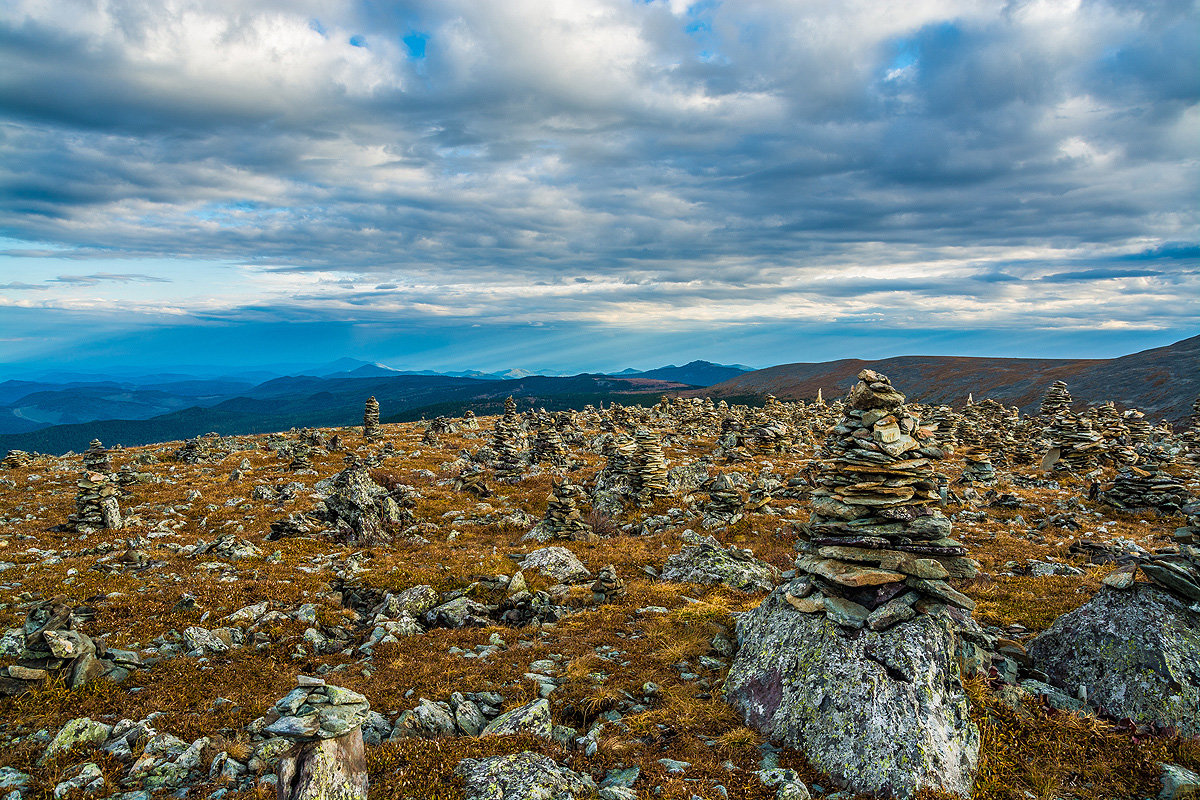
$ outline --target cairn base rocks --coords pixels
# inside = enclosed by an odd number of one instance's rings
[[[726,679],[725,696],[749,726],[783,744],[801,750],[815,767],[831,774],[851,790],[909,799],[926,787],[969,797],[979,755],[980,735],[969,715],[969,703],[960,683],[956,656],[957,638],[949,618],[941,615],[921,615],[880,632],[866,630],[848,634],[827,614],[802,613],[786,600],[787,587],[779,587],[757,608],[738,621],[739,648]]]

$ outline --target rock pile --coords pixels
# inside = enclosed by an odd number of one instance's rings
[[[359,542],[376,542],[389,540],[399,527],[412,519],[387,489],[375,482],[360,461],[355,460],[333,479],[331,492],[324,500],[326,519],[344,540]]]
[[[1089,420],[1067,412],[1055,417],[1045,429],[1043,434],[1051,446],[1041,461],[1043,471],[1062,471],[1076,473],[1084,473],[1096,468],[1104,451],[1104,443],[1102,438],[1094,432]]]
[[[703,512],[705,516],[705,527],[715,527],[734,524],[742,518],[746,503],[746,495],[725,472],[720,472],[708,484],[708,502],[703,505]]]
[[[362,727],[370,716],[370,705],[364,696],[348,689],[325,684],[323,679],[301,676],[295,689],[275,704],[271,716],[277,717],[262,730],[266,733],[294,742],[292,749],[280,758],[277,769],[277,795],[280,800],[366,800],[368,781]]]
[[[201,437],[186,439],[183,446],[173,452],[172,459],[181,463],[195,464],[207,461],[213,456],[208,441]]]
[[[1189,525],[1175,530],[1176,547],[1143,558],[1139,565],[1142,571],[1151,581],[1189,603],[1200,604],[1200,503],[1186,507],[1189,512]]]
[[[99,439],[93,439],[88,449],[82,455],[84,470],[90,472],[111,473],[113,469],[109,450],[104,447]]]
[[[826,456],[814,491],[806,551],[797,563],[800,577],[789,590],[788,602],[803,612],[823,612],[843,627],[882,630],[925,611],[948,605],[970,612],[975,603],[945,582],[945,578],[973,575],[975,567],[961,544],[950,538],[951,524],[933,505],[938,502],[938,481],[931,463],[943,455],[930,434],[904,405],[905,396],[894,389],[886,376],[864,369],[848,396],[844,415],[825,442]]]
[[[86,472],[76,483],[78,490],[76,498],[76,513],[69,516],[67,525],[79,531],[86,528],[95,529],[121,529],[124,523],[118,501],[119,487],[108,474],[97,472]]]
[[[625,582],[619,577],[614,564],[608,564],[597,573],[596,579],[591,586],[594,603],[603,604],[624,597],[626,593]]]
[[[569,453],[559,432],[559,424],[557,420],[549,420],[539,427],[535,438],[531,446],[530,459],[533,463],[547,463],[555,467],[564,467],[568,465],[569,459]]]
[[[7,469],[17,469],[25,467],[31,464],[33,459],[31,455],[26,451],[13,449],[9,451],[5,457],[0,463],[0,467]]]
[[[1108,505],[1127,510],[1153,509],[1163,513],[1179,513],[1189,499],[1187,490],[1183,483],[1157,465],[1151,464],[1146,470],[1133,465],[1122,468],[1115,477],[1111,485],[1101,491],[1100,498]]]
[[[470,466],[464,468],[455,479],[454,486],[455,490],[461,492],[468,492],[480,498],[486,498],[492,496],[492,491],[487,487],[483,469],[477,466]]]
[[[371,396],[365,401],[363,419],[363,436],[369,441],[373,441],[379,439],[382,434],[379,417],[380,415],[380,408],[377,399],[373,396]]]
[[[1039,408],[1039,415],[1053,417],[1070,411],[1073,400],[1064,381],[1057,380],[1049,387],[1044,395]]]
[[[0,695],[15,695],[41,686],[48,677],[63,675],[68,687],[73,689],[103,677],[115,681],[123,680],[132,669],[141,666],[141,659],[135,652],[107,649],[102,638],[93,639],[77,628],[94,613],[87,607],[71,607],[64,597],[57,597],[33,607],[27,614],[23,628],[22,648],[13,664],[5,668],[0,675]]]

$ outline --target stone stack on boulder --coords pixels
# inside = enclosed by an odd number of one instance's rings
[[[120,488],[108,474],[97,472],[86,472],[77,480],[76,512],[68,517],[68,526],[75,530],[92,529],[120,529],[124,524],[118,500]]]
[[[950,538],[951,524],[934,506],[939,502],[938,481],[932,463],[944,455],[930,434],[903,404],[905,399],[882,374],[864,369],[847,399],[845,413],[826,441],[826,457],[812,497],[812,513],[807,529],[808,542],[797,566],[802,579],[793,583],[789,601],[801,610],[826,613],[842,626],[880,630],[921,613],[945,605],[969,612],[975,603],[945,582],[948,577],[970,577],[976,569],[960,543]]]
[[[9,451],[5,457],[0,463],[0,467],[7,469],[16,469],[23,468],[31,464],[33,459],[31,455],[26,451],[13,449]]]
[[[668,492],[668,467],[658,438],[649,428],[638,428],[634,434],[636,445],[633,467],[636,479],[635,489],[639,505],[648,505],[658,498],[665,497]]]
[[[553,485],[552,493],[549,499],[546,513],[541,524],[551,539],[586,540],[596,538],[592,527],[585,521],[576,503],[587,496],[583,488],[573,483],[567,478]]]
[[[1073,400],[1064,381],[1057,380],[1049,387],[1044,395],[1039,408],[1039,415],[1051,418],[1070,411]]]
[[[964,468],[960,479],[962,483],[972,484],[993,485],[996,479],[996,471],[991,459],[991,454],[987,449],[979,447],[966,447],[962,452],[964,463]]]
[[[116,681],[121,680],[142,663],[138,655],[130,651],[110,650],[105,646],[102,638],[93,639],[78,628],[92,616],[92,610],[85,607],[72,607],[64,597],[57,597],[33,607],[27,614],[23,628],[22,646],[15,663],[0,671],[0,695],[16,695],[42,686],[48,677],[63,676],[67,687],[73,689],[103,677]]]
[[[310,446],[305,441],[299,441],[293,447],[291,453],[291,460],[289,464],[289,470],[295,472],[313,469]]]
[[[364,438],[369,441],[373,441],[381,438],[382,433],[380,423],[380,409],[378,401],[374,396],[370,396],[365,402],[362,429]]]
[[[493,465],[496,477],[505,480],[515,480],[521,477],[525,464],[522,451],[522,434],[514,398],[510,396],[505,400],[505,410],[503,415],[497,419],[493,431],[491,446],[495,460]]]
[[[82,455],[84,470],[88,472],[111,473],[113,469],[109,450],[105,448],[99,439],[93,439],[88,448]]]
[[[411,516],[397,501],[389,491],[373,480],[362,462],[351,457],[351,463],[333,479],[331,493],[324,498],[325,517],[341,539],[353,542],[377,542],[389,540],[399,527],[411,520]]]
[[[370,705],[364,696],[348,689],[326,684],[323,679],[301,676],[295,689],[276,703],[270,715],[276,717],[263,729],[265,733],[291,741],[293,747],[280,758],[277,769],[277,797],[281,800],[367,800],[368,779],[362,727],[370,717]]]
[[[608,564],[597,573],[596,579],[591,586],[594,602],[600,604],[612,602],[625,596],[626,592],[625,582],[619,577],[614,564]]]

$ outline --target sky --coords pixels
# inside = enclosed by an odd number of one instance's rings
[[[1110,357],[1200,334],[1200,16],[1196,2],[1112,0],[651,0],[426,0],[8,0],[0,5],[0,364],[7,370],[327,361],[345,355],[415,369],[619,370],[703,359],[752,365],[908,354]]]

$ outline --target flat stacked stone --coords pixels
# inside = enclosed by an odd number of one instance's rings
[[[785,452],[789,449],[791,437],[791,431],[785,423],[776,419],[771,419],[751,425],[745,435],[746,447],[752,452],[759,455],[767,455]],[[780,405],[777,400],[773,406],[768,404],[768,408],[777,409]]]
[[[1193,403],[1189,427],[1184,433],[1182,437],[1187,450],[1186,459],[1193,464],[1200,465],[1200,396]],[[1146,427],[1150,428],[1147,422]]]
[[[1112,402],[1109,401],[1099,406],[1089,407],[1084,414],[1092,424],[1093,429],[1104,441],[1104,457],[1117,466],[1134,464],[1138,459],[1134,442],[1131,437],[1123,417]]]
[[[421,441],[423,445],[436,446],[440,444],[444,436],[455,433],[455,426],[446,416],[438,416],[428,424],[425,430]]]
[[[634,434],[636,445],[633,468],[636,479],[635,487],[639,503],[648,505],[656,499],[667,496],[668,490],[668,467],[658,438],[649,428],[638,428]]]
[[[172,453],[172,459],[178,462],[193,464],[205,462],[213,456],[207,442],[201,437],[186,439],[183,445]]]
[[[542,524],[553,539],[586,540],[596,538],[592,528],[585,520],[576,503],[587,496],[582,487],[566,479],[554,484]]]
[[[374,396],[371,396],[365,401],[363,419],[363,437],[370,441],[381,438],[382,433],[380,423],[380,409],[378,401]]]
[[[113,469],[109,450],[105,448],[99,439],[93,439],[88,448],[82,455],[83,464],[85,471],[92,472],[111,473]]]
[[[1058,380],[1051,384],[1044,395],[1039,408],[1039,416],[1054,417],[1070,410],[1073,400],[1064,381]]]
[[[996,471],[991,459],[991,453],[986,448],[978,447],[963,448],[964,469],[960,479],[961,483],[991,485],[995,483],[996,477]]]
[[[26,451],[14,449],[9,451],[5,458],[0,463],[0,467],[7,469],[17,469],[26,467],[32,463],[33,457]]]
[[[959,441],[957,433],[959,422],[959,416],[948,406],[936,406],[930,413],[927,419],[927,427],[934,431],[941,447],[945,452],[953,452]]]
[[[366,800],[368,783],[362,727],[370,717],[370,705],[364,696],[351,690],[326,684],[323,679],[300,676],[297,687],[277,702],[268,717],[276,717],[263,729],[264,733],[294,742],[292,748],[281,757],[277,769],[277,797],[281,800]]]
[[[1189,603],[1200,604],[1200,502],[1185,507],[1188,518],[1188,525],[1176,530],[1174,536],[1176,546],[1142,559],[1139,564],[1142,573],[1154,583]]]
[[[886,376],[864,369],[846,399],[844,415],[827,438],[801,557],[797,560],[798,578],[790,584],[787,601],[800,611],[825,613],[840,626],[880,630],[936,608],[953,607],[969,612],[975,603],[949,585],[946,578],[973,576],[976,566],[960,543],[950,538],[951,524],[934,506],[938,501],[938,481],[932,462],[945,456],[932,437],[905,405],[905,396],[894,389]]]
[[[760,474],[750,486],[745,505],[746,513],[772,513],[769,507],[774,497],[774,493],[779,485]]]
[[[107,649],[101,636],[95,639],[79,630],[81,624],[90,618],[94,611],[85,607],[72,607],[63,596],[33,606],[26,615],[20,649],[14,664],[0,670],[0,695],[15,695],[42,687],[48,678],[63,676],[67,687],[74,689],[102,677],[117,681],[127,676],[130,670],[141,665],[141,660],[135,652]]]
[[[76,497],[76,512],[68,517],[68,526],[76,530],[87,529],[120,529],[124,524],[119,505],[119,487],[109,475],[99,472],[85,472],[76,483],[78,490]]]
[[[292,456],[289,465],[289,470],[293,471],[312,470],[313,466],[311,459],[311,448],[306,442],[300,441],[295,444],[292,449]]]
[[[1151,509],[1168,514],[1179,513],[1189,500],[1187,489],[1179,479],[1162,469],[1162,464],[1149,463],[1145,468],[1138,466],[1128,466],[1121,469],[1115,477],[1111,485],[1100,492],[1102,501],[1109,505],[1129,511]]]
[[[1091,422],[1068,411],[1056,416],[1043,432],[1044,437],[1051,447],[1043,459],[1042,465],[1043,470],[1048,470],[1082,473],[1095,469],[1104,450],[1104,440],[1092,429]]]

